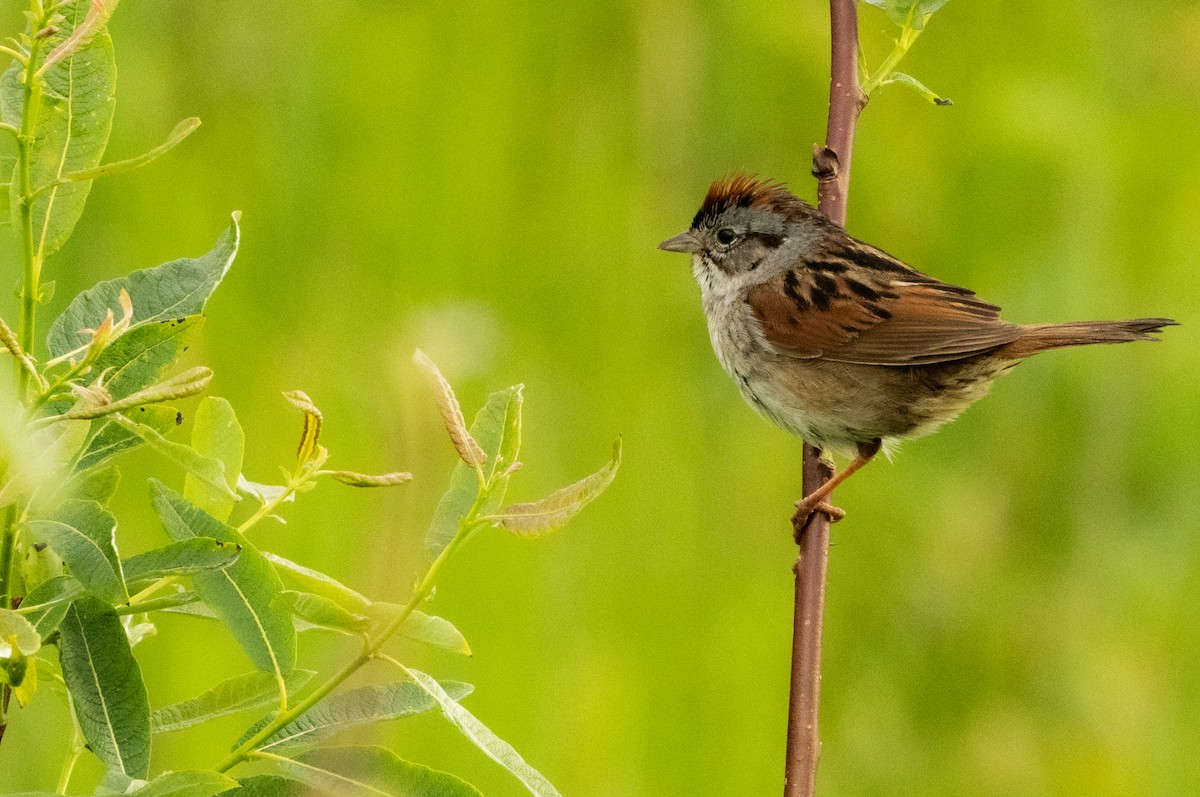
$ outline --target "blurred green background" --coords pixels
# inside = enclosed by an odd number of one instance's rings
[[[626,461],[611,491],[559,535],[530,544],[497,532],[479,537],[447,571],[433,605],[468,635],[474,659],[411,650],[419,667],[477,684],[468,706],[568,795],[775,795],[782,783],[792,605],[790,503],[799,496],[800,445],[747,409],[712,357],[694,284],[683,259],[653,247],[687,225],[710,180],[739,168],[781,178],[811,199],[810,145],[823,139],[827,94],[827,5],[819,0],[325,3],[142,0],[122,4],[112,23],[119,66],[118,107],[109,160],[155,146],[181,117],[199,115],[205,124],[185,145],[146,170],[98,183],[74,239],[47,267],[59,290],[46,320],[94,281],[209,249],[233,209],[244,211],[244,248],[214,302],[194,360],[217,370],[213,392],[231,399],[248,431],[247,476],[265,482],[292,456],[300,421],[279,392],[301,387],[323,408],[334,467],[413,470],[417,480],[401,490],[372,492],[328,486],[288,509],[288,524],[257,530],[256,543],[326,570],[374,597],[404,598],[423,564],[420,537],[456,459],[409,357],[418,345],[439,360],[471,414],[491,388],[526,383],[525,464],[509,495],[530,500],[601,465],[616,434],[624,434]],[[858,130],[849,229],[936,276],[975,288],[1018,322],[1167,315],[1186,322],[1159,344],[1057,352],[1020,367],[956,424],[870,467],[838,494],[850,517],[834,529],[826,619],[820,788],[834,795],[1179,795],[1200,790],[1200,283],[1200,7],[1189,0],[1126,3],[952,1],[937,15],[903,66],[956,103],[941,109],[896,86],[874,96]],[[187,697],[249,664],[221,631],[180,618],[138,649],[155,706]],[[521,787],[433,715],[361,733],[412,759],[462,774],[489,795],[521,795]],[[0,790],[52,788],[69,726],[53,698],[17,715],[0,753]],[[158,739],[154,768],[211,766],[251,718],[243,716]],[[147,507],[145,479],[158,462],[131,459],[116,503],[127,554],[165,540]],[[872,64],[887,54],[890,23],[876,8],[862,9],[862,40]],[[344,641],[306,634],[301,654],[326,668],[347,653]],[[4,0],[0,22],[15,32],[23,3]],[[99,767],[85,759],[74,785],[90,789]],[[12,245],[2,258],[16,282]]]

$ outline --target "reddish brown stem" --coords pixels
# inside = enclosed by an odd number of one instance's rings
[[[800,549],[795,567],[795,611],[784,797],[810,797],[814,795],[820,747],[818,724],[821,642],[829,541],[829,518],[821,512],[812,513],[803,527],[794,529]],[[841,225],[845,225],[853,140],[856,123],[864,102],[857,75],[857,50],[858,46],[856,0],[831,0],[831,65],[830,104],[825,147],[814,147],[813,174],[818,180],[818,207],[827,217]],[[832,477],[832,470],[821,459],[820,450],[808,444],[804,445],[803,493],[808,494]]]

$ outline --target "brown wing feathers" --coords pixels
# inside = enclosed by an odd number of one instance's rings
[[[934,279],[857,240],[842,251],[829,251],[751,291],[748,299],[768,341],[781,350],[799,357],[878,365],[913,365],[959,359],[1010,343],[1022,335],[1021,327],[999,319],[999,308],[977,298],[972,291]]]

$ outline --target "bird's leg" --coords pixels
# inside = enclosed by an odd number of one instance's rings
[[[857,445],[858,453],[854,460],[844,469],[835,475],[820,487],[796,502],[796,512],[793,518],[793,524],[799,530],[814,511],[820,511],[828,515],[831,522],[836,522],[845,516],[845,512],[831,504],[826,500],[832,491],[869,462],[881,449],[881,440],[877,438]]]

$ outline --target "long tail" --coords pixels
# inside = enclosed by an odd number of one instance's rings
[[[1015,357],[1025,357],[1040,352],[1058,348],[1097,344],[1110,344],[1144,340],[1158,340],[1154,336],[1167,326],[1178,325],[1176,321],[1166,318],[1144,318],[1127,321],[1096,321],[1027,325],[1023,326],[1021,337],[1004,348],[1004,352]]]

